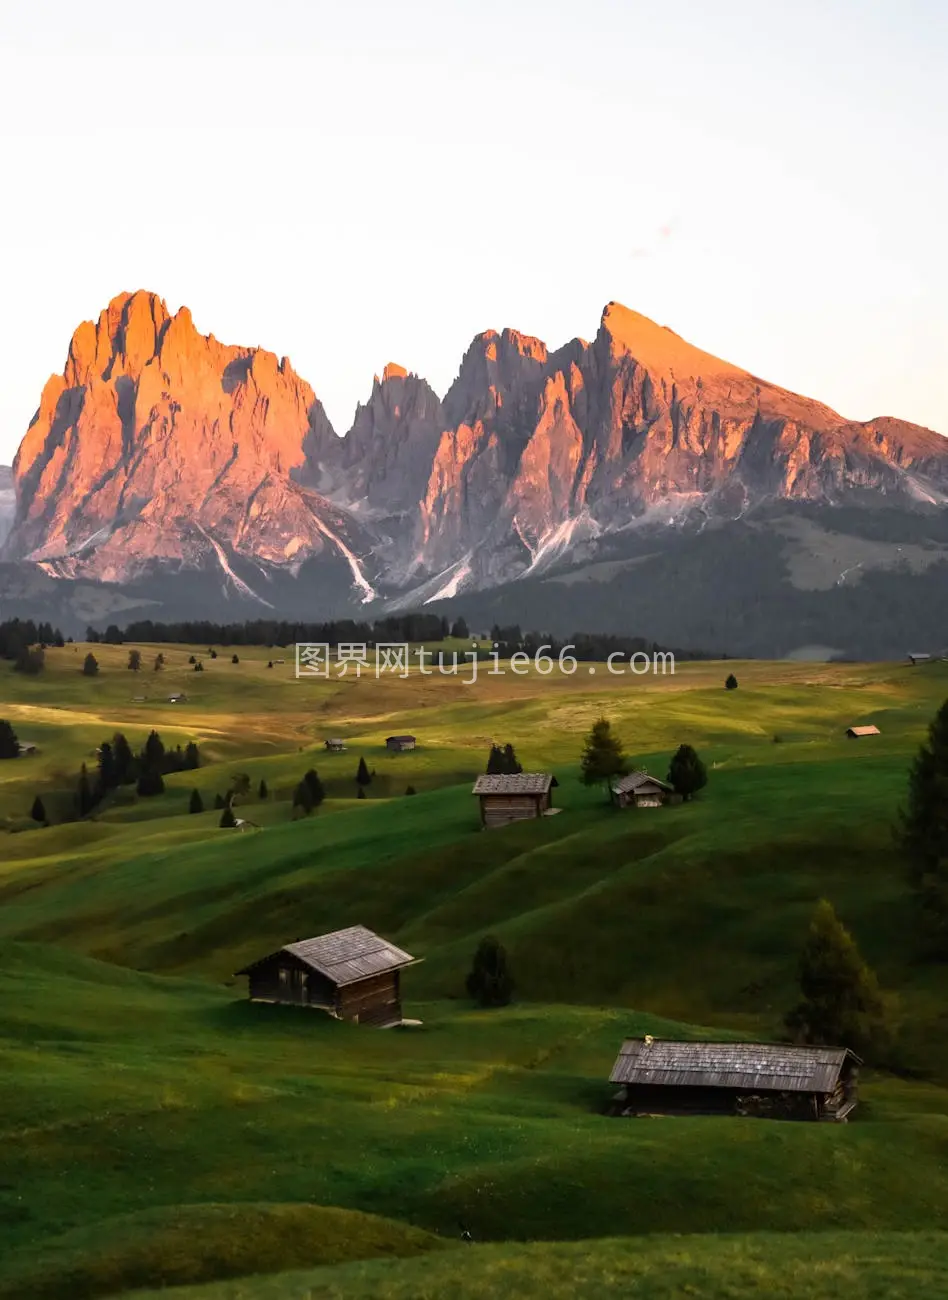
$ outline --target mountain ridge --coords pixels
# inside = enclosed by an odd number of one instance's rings
[[[315,392],[284,357],[199,334],[186,306],[173,315],[158,296],[141,290],[116,296],[98,317],[75,329],[62,374],[50,377],[15,460],[16,514],[0,553],[6,563],[39,565],[49,577],[129,585],[172,574],[207,574],[223,599],[241,598],[274,609],[292,581],[302,581],[313,599],[398,607],[450,598],[608,557],[638,532],[699,531],[711,521],[737,520],[778,502],[836,507],[854,502],[923,512],[948,504],[948,438],[890,416],[859,423],[695,347],[673,331],[613,301],[606,305],[594,340],[573,339],[556,349],[513,328],[482,330],[466,349],[454,381],[442,397],[417,373],[389,361],[343,437],[337,436]]]

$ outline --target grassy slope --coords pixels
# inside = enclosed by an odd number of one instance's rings
[[[104,675],[90,683],[76,673],[67,647],[38,682],[3,672],[0,712],[43,749],[34,759],[0,765],[0,811],[17,812],[120,724],[135,741],[156,724],[167,739],[199,738],[209,766],[170,780],[167,796],[107,812],[95,821],[0,837],[0,1079],[4,1097],[0,1240],[23,1251],[116,1215],[190,1203],[310,1203],[364,1209],[451,1235],[462,1217],[484,1238],[574,1237],[646,1232],[937,1226],[946,1200],[948,1050],[941,1046],[947,975],[913,961],[910,909],[888,832],[911,754],[948,685],[943,668],[736,664],[741,690],[725,694],[721,665],[688,666],[673,679],[493,678],[469,688],[449,679],[298,683],[256,651],[188,676],[185,651],[171,650],[163,688],[195,692],[184,727],[176,705],[131,706],[124,650],[98,649]],[[771,1034],[792,993],[795,956],[810,906],[821,893],[831,897],[904,1007],[906,1057],[937,1082],[869,1081],[861,1122],[842,1129],[703,1121],[616,1125],[598,1115],[617,1043],[627,1032],[688,1033],[655,1017]],[[295,936],[361,920],[427,958],[406,980],[409,1007],[426,1029],[378,1037],[304,1013],[243,1006],[223,984],[244,960]],[[611,813],[573,777],[580,734],[603,708],[618,722],[631,752],[659,772],[678,741],[691,739],[714,767],[705,799],[649,816]],[[514,740],[526,767],[554,766],[560,816],[481,836],[467,785],[491,739]],[[487,928],[506,938],[525,1003],[500,1014],[475,1013],[457,1002],[472,945]],[[181,815],[192,783],[211,795],[242,769],[278,795],[249,813],[266,828],[250,836],[219,832],[214,814]],[[315,761],[331,793],[316,818],[291,824],[284,796]],[[359,752],[378,770],[369,801],[350,799]],[[385,756],[385,734],[412,729],[423,746],[414,755]],[[841,739],[843,727],[876,720],[884,734],[866,746]],[[349,736],[351,752],[333,759],[314,748],[327,733]],[[164,975],[169,979],[87,961],[50,944]],[[425,792],[413,799],[378,797],[410,783]]]
[[[945,1236],[937,1233],[877,1234],[868,1250],[861,1234],[841,1233],[739,1237],[659,1237],[643,1240],[615,1239],[571,1244],[466,1248],[462,1270],[453,1252],[381,1265],[376,1261],[165,1292],[138,1293],[132,1300],[248,1300],[439,1300],[447,1295],[462,1300],[618,1300],[677,1300],[688,1295],[707,1300],[747,1300],[764,1296],[781,1300],[920,1300],[944,1295],[948,1289]]]

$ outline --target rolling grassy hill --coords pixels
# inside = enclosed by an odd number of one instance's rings
[[[917,1261],[904,1295],[937,1294],[937,1242],[934,1233],[948,1204],[948,1051],[943,1044],[948,971],[920,961],[912,908],[890,832],[912,754],[948,688],[944,665],[687,664],[671,677],[489,675],[470,687],[446,676],[300,682],[266,650],[225,650],[194,675],[187,647],[166,647],[163,673],[129,673],[126,647],[94,647],[103,669],[93,680],[78,673],[85,647],[49,651],[44,676],[25,679],[0,666],[0,711],[40,752],[0,767],[0,941],[0,1141],[0,1297],[45,1300],[320,1265],[306,1277],[215,1284],[204,1296],[439,1295],[450,1259],[343,1264],[455,1242],[460,1219],[484,1242],[615,1240],[601,1247],[465,1247],[464,1295],[547,1293],[673,1295],[671,1279],[709,1295],[781,1294],[774,1279],[797,1278],[795,1295],[882,1294],[909,1255]],[[603,1115],[612,1060],[626,1034],[774,1036],[794,995],[795,961],[814,901],[829,896],[900,1006],[899,1072],[869,1074],[857,1122],[843,1127],[705,1120],[612,1121]],[[425,959],[405,976],[406,1012],[424,1027],[375,1033],[303,1011],[246,1005],[235,969],[288,940],[360,921]],[[168,777],[164,796],[126,800],[86,820],[20,830],[34,794],[71,789],[79,765],[118,728],[138,746],[153,725],[171,743],[200,742],[201,769]],[[695,802],[651,813],[616,813],[576,779],[582,735],[602,711],[616,723],[632,756],[660,775],[680,741],[695,743],[710,767],[709,787]],[[558,816],[483,835],[469,788],[492,740],[513,741],[525,768],[556,771]],[[488,930],[504,938],[518,985],[518,1003],[500,1012],[475,1011],[462,994],[473,947]],[[272,797],[243,805],[260,831],[222,831],[215,812],[187,815],[192,786],[210,802],[239,771],[267,782]],[[307,767],[317,766],[329,797],[313,817],[291,821],[291,791]],[[414,754],[386,755],[383,737],[402,730],[419,736]],[[873,721],[883,733],[868,743],[845,740],[846,725]],[[364,801],[354,799],[358,756],[377,772]],[[324,736],[344,735],[348,753],[325,755]],[[188,703],[171,706],[164,697],[183,687]],[[648,1235],[699,1234],[684,1244]],[[765,1233],[808,1233],[793,1244]],[[332,1212],[377,1216],[342,1223]],[[730,669],[741,687],[723,691]]]

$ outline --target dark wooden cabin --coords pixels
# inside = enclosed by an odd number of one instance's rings
[[[385,742],[387,750],[391,752],[404,752],[414,750],[416,746],[416,738],[411,735],[399,735],[387,737]]]
[[[344,740],[337,738],[332,738],[324,740],[324,746],[327,751],[336,753],[345,752],[346,747]]]
[[[472,790],[473,794],[479,797],[482,826],[488,828],[501,827],[515,821],[540,817],[553,805],[551,792],[554,780],[551,773],[520,773],[516,774],[486,774],[478,777]]]
[[[647,1037],[624,1042],[609,1081],[623,1085],[613,1101],[611,1114],[624,1116],[721,1114],[818,1121],[845,1121],[856,1105],[859,1058],[847,1048],[757,1043],[714,1043],[659,1040]]]
[[[610,786],[611,798],[617,807],[658,807],[675,799],[675,791],[672,785],[653,776],[642,770],[615,779]]]
[[[250,1000],[306,1006],[323,1010],[338,1018],[384,1027],[401,1023],[402,1018],[400,972],[417,959],[362,926],[352,927],[292,943],[238,971],[236,975],[248,975]]]
[[[879,728],[873,725],[867,726],[857,726],[849,727],[846,732],[847,737],[852,738],[859,738],[881,734]]]

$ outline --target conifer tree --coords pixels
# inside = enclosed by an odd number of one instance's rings
[[[314,806],[312,793],[310,788],[306,781],[302,780],[297,786],[294,792],[292,803],[294,811],[300,810],[305,816],[312,812]]]
[[[135,760],[130,746],[123,733],[115,733],[112,742],[112,750],[116,783],[120,785],[131,784],[135,779]]]
[[[128,662],[127,666],[129,670],[137,672],[141,669],[141,652],[135,648],[128,651]]]
[[[613,731],[610,722],[604,718],[600,718],[593,726],[586,739],[581,760],[581,771],[583,783],[587,785],[603,783],[607,786],[612,779],[627,772],[628,764],[620,739]]]
[[[260,801],[264,801],[268,798],[269,792],[265,779],[261,779],[258,788],[258,798]]]
[[[364,757],[360,757],[356,777],[356,781],[360,788],[368,785],[371,781],[371,775],[366,764]]]
[[[77,790],[77,805],[79,816],[83,817],[87,816],[94,806],[94,800],[86,766],[83,762],[81,769]]]
[[[738,681],[732,672],[726,679],[725,684],[725,688],[728,690],[733,690],[738,688]]]
[[[157,731],[152,730],[147,737],[142,754],[142,764],[144,768],[158,772],[162,771],[165,758],[165,747]]]
[[[948,700],[946,700],[929,726],[926,742],[920,747],[909,773],[907,805],[900,811],[897,837],[908,864],[910,879],[924,912],[927,929],[939,955],[948,955]]]
[[[787,1027],[799,1041],[815,1044],[850,1047],[857,1051],[878,1051],[885,1045],[889,1031],[885,1001],[876,977],[864,960],[853,937],[838,919],[832,905],[825,899],[819,902],[814,912],[799,966],[800,1001],[788,1014],[785,1021]]]
[[[484,1007],[494,1007],[508,1005],[513,995],[514,985],[504,947],[494,936],[486,936],[480,941],[474,955],[472,969],[466,980],[466,988],[470,997]]]
[[[704,764],[691,745],[682,744],[671,759],[667,780],[684,799],[688,800],[707,784],[707,772]]]
[[[198,789],[192,789],[189,801],[189,814],[198,814],[203,813],[204,809],[203,799]]]
[[[145,767],[139,776],[136,788],[138,796],[149,797],[162,794],[165,788],[162,774],[157,768]]]
[[[12,724],[4,719],[0,719],[0,759],[13,759],[19,757],[19,741]]]
[[[219,823],[220,828],[234,828],[236,825],[236,817],[228,803],[223,809]]]
[[[94,676],[98,674],[99,670],[99,665],[94,655],[91,651],[86,654],[84,661],[82,671],[84,676]]]
[[[31,809],[30,815],[33,820],[42,824],[46,823],[47,819],[45,807],[41,798],[38,794],[34,799]]]
[[[311,806],[314,808],[319,806],[325,800],[325,790],[316,770],[310,769],[304,774],[303,781],[309,790],[311,798]]]

